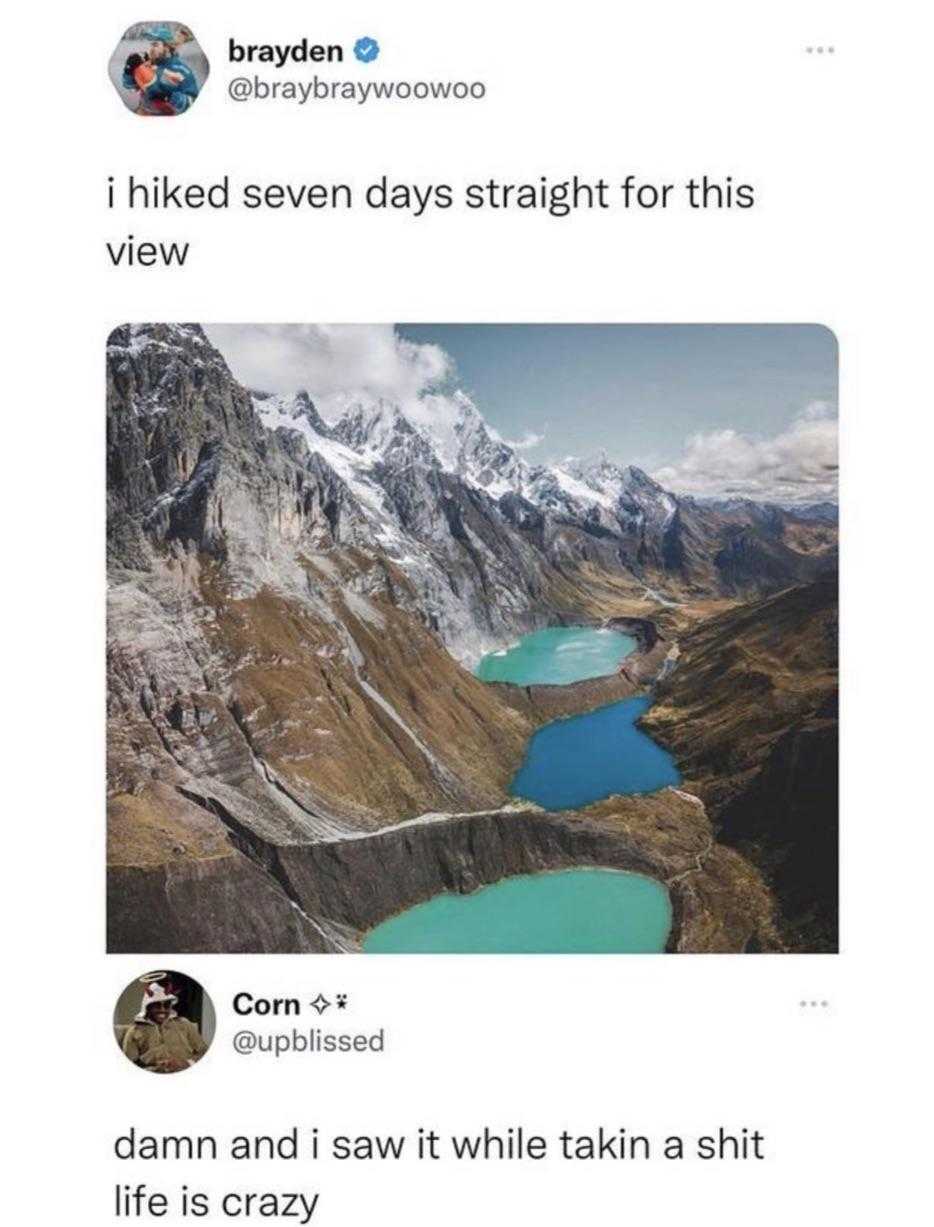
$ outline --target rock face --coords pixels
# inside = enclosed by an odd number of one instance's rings
[[[366,835],[296,842],[285,827],[265,823],[249,812],[231,813],[223,789],[184,792],[208,816],[219,813],[243,855],[230,872],[216,873],[212,864],[181,862],[172,868],[122,870],[113,881],[114,932],[141,932],[142,940],[152,940],[153,931],[138,924],[138,909],[167,891],[169,927],[165,936],[184,937],[185,948],[224,950],[241,930],[224,928],[227,899],[245,898],[248,922],[258,927],[278,894],[265,934],[252,929],[248,940],[275,939],[263,949],[281,949],[284,940],[301,950],[356,950],[368,928],[440,892],[468,893],[506,876],[588,865],[630,870],[654,877],[668,885],[675,919],[668,949],[673,951],[732,952],[782,948],[772,920],[773,899],[757,871],[737,853],[716,844],[702,802],[680,790],[667,788],[649,797],[612,798],[576,813],[547,813],[525,804],[465,814],[431,814]],[[198,926],[200,892],[207,890],[209,903],[220,909],[220,931],[205,934]],[[284,939],[280,931],[282,904],[287,901],[293,910]]]
[[[321,931],[302,915],[258,863],[236,849],[224,824],[173,788],[156,782],[134,794],[117,795],[111,801],[108,824],[108,949],[152,953],[176,950],[193,952],[320,951],[330,948]]]
[[[774,948],[769,896],[756,869],[728,848],[713,844],[693,869],[683,860],[710,822],[696,800],[654,802],[653,817],[638,833],[622,818],[636,802],[621,801],[612,815],[519,815],[503,808],[530,734],[542,722],[632,693],[672,667],[678,638],[703,615],[816,576],[833,565],[835,537],[827,519],[750,506],[710,507],[669,494],[639,470],[600,462],[531,468],[491,430],[465,396],[455,425],[438,434],[386,403],[351,403],[338,422],[324,422],[307,392],[277,397],[242,388],[198,325],[137,325],[116,329],[108,344],[108,629],[109,945],[112,950],[317,950],[354,948],[363,927],[432,889],[464,889],[508,872],[576,863],[641,864],[674,883],[677,949]],[[577,687],[520,689],[481,684],[466,667],[484,652],[540,625],[617,619],[638,632],[640,649],[620,676]],[[773,787],[786,787],[819,754],[815,732],[777,719]],[[786,877],[757,853],[764,841],[715,799],[725,840],[754,854],[780,892]],[[786,889],[806,906],[808,885],[799,873]],[[663,850],[672,830],[684,844],[680,861]]]
[[[702,798],[717,827],[717,839],[736,848],[760,868],[780,900],[779,927],[791,949],[832,951],[837,949],[838,845],[837,584],[824,581],[784,591],[704,622],[681,638],[678,668],[658,686],[658,700],[643,721],[649,732],[675,753],[689,787]]]

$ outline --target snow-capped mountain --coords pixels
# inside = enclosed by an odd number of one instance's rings
[[[462,394],[433,413],[431,398],[407,408],[381,400],[350,400],[335,420],[325,424],[305,392],[294,396],[254,397],[256,413],[267,428],[283,435],[297,430],[309,448],[337,473],[360,510],[344,530],[344,539],[377,547],[404,569],[420,594],[428,615],[454,649],[472,657],[487,641],[477,628],[489,620],[489,606],[511,609],[510,573],[533,575],[545,564],[567,567],[587,560],[620,569],[653,592],[676,592],[684,588],[710,591],[772,588],[814,567],[786,545],[783,534],[790,514],[777,507],[735,500],[713,504],[674,495],[636,466],[620,466],[603,454],[592,459],[569,458],[551,465],[530,465],[486,423],[471,399]],[[470,560],[467,574],[457,581],[465,556]],[[527,552],[533,540],[541,556],[537,560]],[[477,566],[485,577],[475,584]]]
[[[672,494],[636,466],[618,466],[605,455],[589,460],[570,458],[553,465],[530,465],[487,422],[466,394],[402,406],[361,394],[324,419],[307,390],[285,395],[249,392],[237,385],[223,359],[198,327],[157,325],[119,329],[110,343],[115,398],[128,412],[113,422],[114,466],[130,463],[131,486],[124,492],[143,515],[144,530],[173,538],[211,539],[213,549],[230,553],[236,535],[243,582],[269,560],[289,543],[306,539],[318,548],[350,546],[382,556],[405,574],[422,615],[455,654],[468,661],[524,623],[534,622],[543,591],[586,562],[630,582],[634,591],[653,591],[662,595],[768,590],[812,576],[823,556],[798,549],[799,539],[786,541],[787,511],[739,501],[715,506]],[[152,452],[148,475],[130,455],[141,448]],[[131,428],[141,418],[148,423],[142,434]],[[120,531],[139,533],[133,518]]]
[[[276,395],[254,390],[252,394],[255,409],[266,425],[272,429],[280,425],[296,429],[308,435],[309,439],[326,439],[332,437],[331,429],[320,416],[308,392],[303,389],[288,395]]]
[[[368,464],[382,463],[404,468],[413,464],[436,467],[440,462],[429,439],[411,423],[399,407],[383,400],[369,404],[359,402],[349,407],[333,426],[333,436],[353,450]]]
[[[423,397],[416,405],[405,408],[381,398],[350,397],[330,428],[331,436],[349,446],[362,458],[372,463],[381,462],[399,467],[415,464],[436,468],[459,477],[494,497],[521,490],[529,470],[519,456],[485,421],[469,397],[460,392],[444,402],[443,411],[435,412],[435,402],[432,396]],[[280,401],[287,404],[289,397],[282,397]]]
[[[292,429],[303,435],[311,451],[321,454],[351,483],[370,480],[382,465],[404,470],[416,466],[451,474],[495,500],[509,494],[520,496],[542,510],[578,520],[618,526],[620,519],[633,525],[651,523],[662,529],[672,520],[678,501],[636,466],[619,467],[604,455],[588,461],[572,457],[554,465],[529,465],[485,420],[467,396],[457,398],[457,414],[432,419],[429,412],[416,415],[383,399],[351,401],[334,422],[326,425],[306,391],[283,395],[252,394],[258,418],[271,430]]]

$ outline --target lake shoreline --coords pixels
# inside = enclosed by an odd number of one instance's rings
[[[491,954],[661,954],[666,949],[674,918],[674,908],[665,884],[646,874],[613,867],[590,865],[577,868],[556,868],[502,879],[463,896],[447,891],[386,920],[363,935],[363,951],[372,954],[422,953]]]
[[[545,627],[523,635],[508,647],[485,654],[474,668],[474,675],[485,684],[497,682],[519,686],[560,686],[611,677],[621,672],[624,661],[638,649],[639,642],[635,637],[609,626],[576,626]]]
[[[524,759],[511,784],[511,793],[520,799],[531,801],[550,811],[569,811],[593,804],[612,796],[646,795],[681,783],[681,776],[670,754],[638,726],[652,705],[649,695],[641,695],[611,703],[579,715],[559,718],[538,729],[529,740]]]
[[[511,687],[531,700],[533,693],[563,693],[576,707],[543,724],[531,736],[509,790],[521,801],[536,803],[542,823],[549,812],[579,810],[615,794],[652,793],[681,779],[665,752],[634,726],[649,703],[642,695],[599,704],[582,713],[577,703],[605,689],[608,682],[635,690],[640,680],[624,663],[634,656],[645,656],[660,643],[653,623],[620,618],[548,627],[529,632],[505,648],[483,656],[474,674],[487,685]],[[618,889],[634,909],[627,923],[631,934],[650,922],[658,925],[658,890],[664,898],[665,930],[654,938],[658,954],[667,948],[679,912],[661,876],[619,864],[570,863],[562,858],[559,863],[539,866],[533,871],[499,872],[493,881],[473,883],[471,889],[445,887],[379,921],[360,935],[360,947],[371,952],[435,951],[470,952],[472,943],[482,950],[606,952],[606,941],[622,943],[615,952],[647,952],[640,947],[626,947],[621,931],[598,927],[584,936],[601,891]],[[535,772],[537,741],[577,736],[577,759],[571,771],[563,754],[546,752],[544,757],[560,786],[576,778],[579,792],[560,798],[535,795],[535,788],[522,782]],[[518,929],[507,907],[516,905],[516,893],[545,891],[544,878],[557,878],[554,893],[573,889],[575,903],[561,930],[549,930],[548,911],[532,909]],[[654,772],[627,779],[617,773],[600,782],[600,761],[605,772],[627,760],[616,743],[620,734],[631,743],[629,751],[645,772],[645,747]],[[485,916],[492,925],[497,909],[507,908],[499,920],[504,930],[483,929]],[[598,756],[591,771],[586,752],[596,747]],[[602,732],[590,746],[589,725]],[[648,911],[640,913],[637,904],[640,889]],[[636,635],[625,634],[623,626],[636,630]],[[629,881],[645,884],[628,889]]]

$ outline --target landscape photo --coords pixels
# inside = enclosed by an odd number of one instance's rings
[[[117,327],[107,341],[107,945],[110,952],[629,953],[834,953],[838,947],[838,361],[834,334],[819,325],[256,324],[142,323]]]

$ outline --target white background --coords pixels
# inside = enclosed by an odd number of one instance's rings
[[[107,79],[107,57],[128,23],[161,15],[108,0],[89,5],[19,6],[4,34],[8,78],[4,253],[10,313],[4,374],[5,694],[5,1079],[11,1126],[0,1203],[14,1223],[107,1222],[115,1181],[321,1191],[316,1223],[618,1223],[817,1224],[862,1215],[915,1223],[923,1138],[913,1105],[929,1058],[921,1045],[931,807],[927,779],[928,528],[930,377],[928,55],[913,5],[686,3],[297,4],[196,0],[163,15],[190,23],[214,65],[206,91],[186,118],[146,122],[124,110]],[[178,1078],[153,1079],[125,1063],[114,1047],[108,1017],[119,990],[155,960],[104,955],[103,596],[103,343],[111,327],[130,318],[246,321],[802,321],[826,323],[840,338],[844,485],[842,953],[839,957],[519,958],[200,957],[169,960],[206,983],[219,1010],[218,1040],[204,1063]],[[604,1126],[654,1134],[752,1126],[768,1134],[768,1161],[748,1164],[508,1165],[158,1169],[111,1162],[111,1137],[132,1123],[143,1131],[263,1131],[297,1124],[338,1129],[469,1128],[487,1122],[549,1131]],[[560,221],[537,215],[214,214],[124,215],[104,210],[106,175],[170,173],[184,179],[399,180],[561,177],[574,173],[680,181],[705,171],[755,183],[759,202],[751,212],[585,215]],[[226,99],[226,40],[351,42],[368,33],[384,46],[377,65],[321,67],[321,76],[484,78],[487,101],[457,105],[236,105]],[[230,999],[236,989],[283,994],[348,991],[355,1025],[387,1025],[391,1050],[386,1058],[263,1061],[233,1056]],[[132,234],[193,241],[185,271],[111,269],[103,244]],[[806,55],[805,46],[831,43],[834,56]],[[828,999],[828,1009],[801,1010],[800,999]]]

